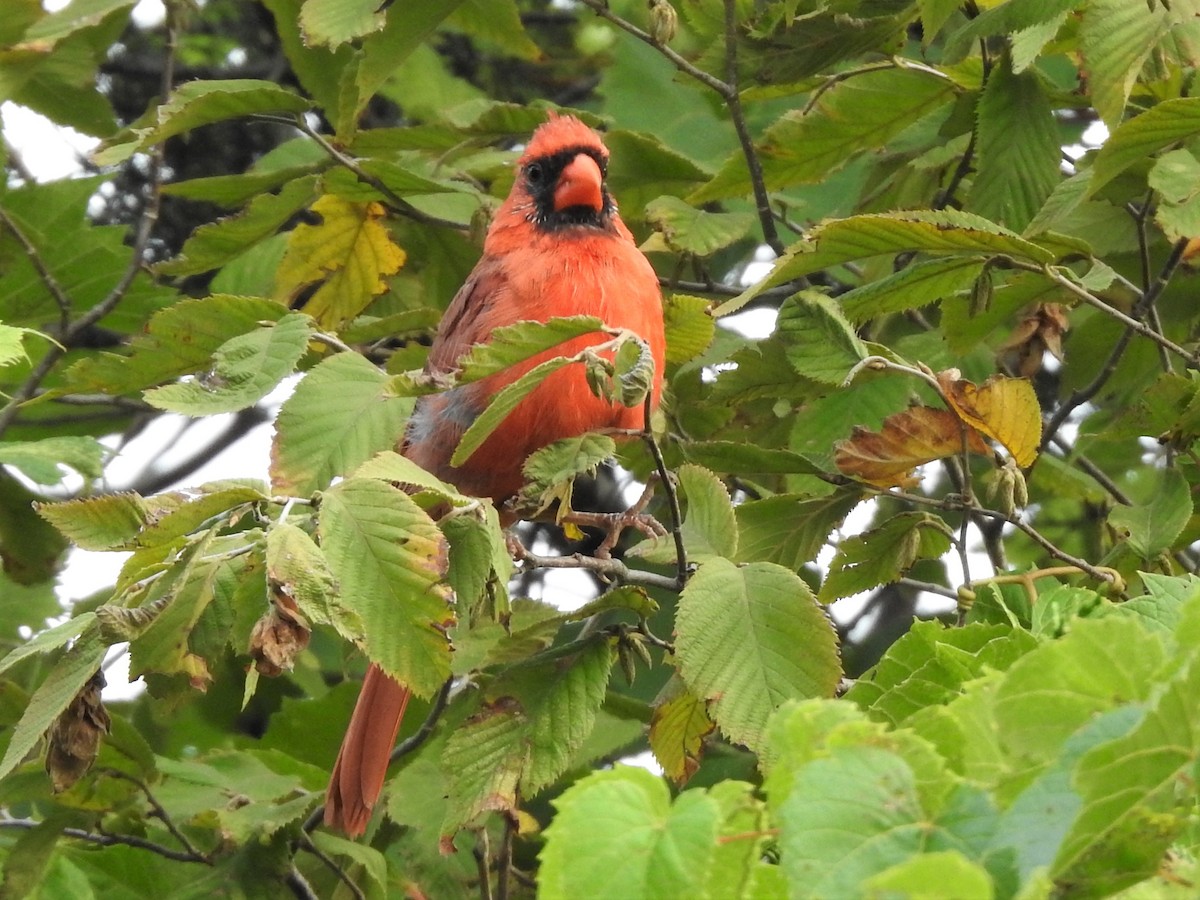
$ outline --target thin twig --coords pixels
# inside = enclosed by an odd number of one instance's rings
[[[652,35],[613,13],[608,7],[607,0],[580,0],[581,3],[603,18],[635,37],[653,47],[681,71],[704,84],[719,94],[726,101],[733,90],[731,86],[692,64],[667,45],[654,39]]]
[[[509,894],[509,875],[512,867],[514,822],[506,815],[503,819],[504,828],[497,858],[497,880],[495,896],[495,900],[508,900]]]
[[[739,79],[737,67],[737,0],[725,0],[725,37],[727,93],[723,96],[738,138],[749,172],[759,219],[765,241],[777,256],[782,256],[786,249],[779,237],[765,184],[764,172],[741,106],[738,83]]]
[[[677,493],[660,448],[654,436],[652,428],[652,395],[648,394],[645,402],[644,429],[643,437],[652,454],[661,484],[667,497],[671,520],[671,530],[676,552],[677,572],[674,587],[668,589],[679,590],[686,584],[688,574],[688,565],[686,551],[682,537],[682,515]]]
[[[483,828],[479,832],[477,844],[473,849],[473,854],[477,864],[480,887],[480,900],[493,900],[490,875],[490,841],[487,829]]]
[[[518,560],[532,568],[547,568],[580,569],[593,573],[611,581],[677,592],[681,586],[679,579],[637,569],[631,569],[618,559],[610,559],[604,560],[580,553],[563,556],[545,557],[522,549]]]
[[[389,207],[398,214],[424,225],[453,229],[462,232],[469,231],[469,224],[454,221],[431,215],[422,211],[401,197],[379,179],[365,171],[357,161],[337,148],[323,135],[309,124],[303,115],[298,115],[294,121],[303,132],[317,143],[325,153],[339,165],[347,169],[361,181],[380,193],[386,200]]]
[[[354,882],[339,864],[316,846],[307,832],[302,832],[302,838],[299,844],[300,848],[314,856],[335,874],[337,878],[345,884],[357,900],[365,900],[365,894],[358,884]]]
[[[197,863],[210,865],[211,861],[206,857],[193,854],[187,851],[179,851],[134,835],[118,834],[103,832],[91,832],[77,828],[65,828],[60,832],[63,836],[85,841],[100,846],[110,846],[123,845],[146,850],[173,861]],[[31,829],[40,826],[42,822],[32,819],[0,818],[0,828]]]
[[[1060,286],[1080,299],[1130,328],[1138,334],[1151,340],[1180,357],[1191,367],[1200,367],[1200,357],[1155,331],[1152,327],[1132,317],[1103,300],[1064,275],[1057,267],[1047,264],[1040,266],[1013,260],[1012,265],[1017,268],[1041,273]]]
[[[1108,573],[1086,561],[1075,557],[1060,549],[1029,524],[1017,516],[975,505],[972,510],[979,515],[1013,525],[1035,541],[1053,557],[1080,570],[1096,580],[1112,583],[1113,579]],[[948,511],[964,511],[963,503],[939,499],[892,489],[876,489],[879,496],[889,496],[915,504]]]
[[[945,586],[934,583],[917,580],[906,577],[901,577],[896,583],[919,591],[936,594],[951,599],[957,599],[958,595],[954,590]]]
[[[299,900],[319,900],[318,896],[308,882],[293,864],[284,880],[286,885]]]
[[[14,236],[22,247],[27,257],[58,306],[60,315],[59,334],[65,334],[69,326],[73,303],[54,275],[49,270],[35,244],[30,240],[16,221],[11,217],[7,211],[0,207],[0,221]]]
[[[114,768],[104,768],[97,771],[117,779],[126,781],[136,786],[144,795],[152,810],[151,815],[159,820],[188,853],[206,862],[212,862],[209,856],[195,847],[187,836],[178,828],[165,809],[151,791],[148,785],[140,779],[130,774]]]

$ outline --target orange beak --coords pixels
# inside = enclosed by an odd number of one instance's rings
[[[563,168],[554,191],[554,211],[560,211],[573,207],[587,207],[597,212],[603,211],[602,175],[598,163],[590,156],[581,152]]]

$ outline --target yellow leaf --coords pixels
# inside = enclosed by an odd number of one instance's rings
[[[1034,463],[1041,438],[1041,410],[1032,385],[1028,380],[992,376],[980,386],[959,378],[957,370],[949,370],[938,374],[938,382],[952,408],[962,420],[987,436],[1001,443],[1010,453],[1020,467],[1025,468]]]
[[[841,471],[879,487],[908,487],[918,482],[911,472],[919,465],[961,453],[963,434],[960,419],[949,411],[919,406],[892,415],[885,419],[879,432],[872,432],[860,427],[855,428],[850,438],[835,444],[835,463]],[[967,449],[987,455],[989,449],[975,429],[967,428]]]
[[[288,247],[276,275],[276,298],[290,304],[306,289],[320,284],[302,308],[324,328],[336,331],[366,308],[374,297],[387,289],[385,277],[398,271],[406,261],[405,251],[394,243],[381,220],[385,210],[380,204],[351,202],[326,194],[313,204],[312,211],[322,217],[319,224],[298,226],[289,234]]]
[[[715,727],[708,714],[706,703],[690,693],[676,676],[665,687],[652,716],[649,733],[649,743],[655,757],[668,777],[678,785],[685,784],[699,767],[704,738],[713,731]]]

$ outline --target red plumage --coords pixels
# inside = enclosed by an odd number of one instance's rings
[[[608,152],[595,132],[571,116],[552,116],[533,136],[518,163],[516,181],[488,231],[482,257],[447,309],[430,351],[427,371],[446,374],[473,344],[485,343],[496,328],[524,320],[544,321],[561,316],[595,315],[611,327],[628,329],[647,341],[656,364],[651,402],[659,402],[665,349],[661,297],[656,275],[620,218],[604,184]],[[574,353],[605,338],[587,334],[474,384],[421,399],[414,412],[403,448],[405,455],[467,494],[504,501],[521,489],[523,462],[529,454],[557,440],[597,429],[640,429],[644,413],[594,396],[579,365],[568,366],[552,374],[524,399],[462,467],[448,464],[462,434],[495,393],[546,359]],[[355,836],[364,832],[383,785],[388,760],[409,695],[408,689],[372,665],[369,669],[331,777],[325,808],[325,823]]]

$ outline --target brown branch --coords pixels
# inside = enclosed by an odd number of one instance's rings
[[[165,809],[151,791],[148,785],[140,779],[130,774],[114,768],[104,768],[97,771],[110,777],[126,781],[134,785],[142,792],[151,808],[151,815],[160,821],[168,831],[181,845],[187,853],[203,862],[211,864],[211,857],[194,846],[188,837],[178,828]]]
[[[525,563],[531,568],[548,568],[581,569],[600,576],[610,581],[672,591],[677,591],[681,588],[678,579],[642,570],[631,569],[618,559],[600,559],[580,553],[563,556],[547,557],[534,554],[523,547],[518,550],[518,561]]]
[[[309,124],[301,114],[292,121],[335,162],[352,173],[360,181],[372,188],[383,196],[389,208],[398,214],[424,225],[439,227],[465,232],[469,230],[469,225],[445,219],[425,213],[397,194],[379,179],[365,171],[357,161],[337,148],[323,135]]]
[[[656,40],[652,35],[612,12],[608,7],[607,0],[579,0],[583,5],[621,29],[653,47],[681,71],[715,91],[726,101],[735,89],[709,73],[695,66],[667,45]]]
[[[60,832],[63,836],[102,846],[124,845],[154,853],[172,861],[199,863],[211,865],[211,859],[185,851],[178,851],[157,843],[134,835],[116,834],[105,832],[91,832],[77,828],[65,828]],[[32,819],[0,818],[0,828],[31,829],[40,826],[42,822]]]
[[[671,518],[671,532],[676,552],[676,575],[674,591],[681,590],[686,583],[688,576],[688,564],[686,552],[682,537],[682,513],[674,483],[652,429],[652,397],[648,394],[645,402],[644,413],[644,428],[643,437],[653,457],[660,482],[666,495]]]
[[[299,844],[300,848],[311,854],[331,870],[338,879],[344,883],[357,900],[365,900],[365,894],[359,886],[344,870],[340,865],[316,846],[311,839],[308,833],[302,831],[302,838]]]
[[[779,237],[765,184],[763,169],[747,125],[739,94],[737,64],[737,0],[725,0],[726,79],[729,90],[723,97],[730,114],[750,175],[759,219],[765,241],[778,257],[783,255],[786,249]]]

